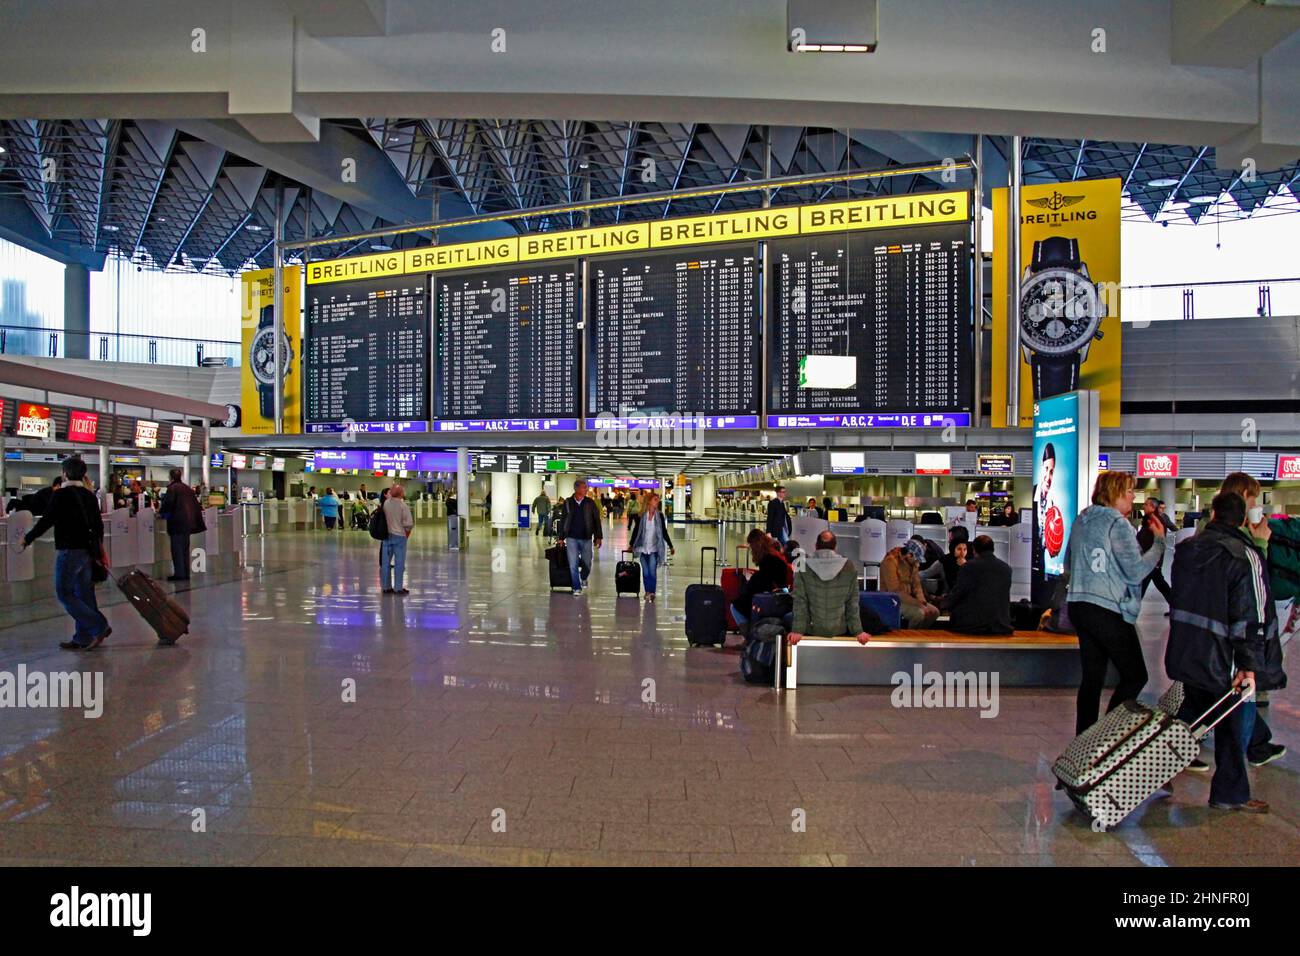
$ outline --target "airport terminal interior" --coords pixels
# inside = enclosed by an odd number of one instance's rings
[[[0,866],[466,866],[1293,867],[1300,862],[1300,710],[1288,681],[1300,603],[1300,5],[1265,1],[764,0],[730,4],[329,0],[48,1],[0,10]]]

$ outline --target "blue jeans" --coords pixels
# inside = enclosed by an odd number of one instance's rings
[[[389,535],[381,544],[381,581],[383,589],[392,589],[399,590],[403,588],[404,569],[405,565],[408,539],[405,534]]]
[[[575,592],[582,590],[583,585],[591,569],[593,557],[593,544],[592,539],[583,539],[567,538],[566,547],[571,577],[572,588]],[[585,562],[586,568],[586,574],[580,575],[579,565],[580,560]]]
[[[645,590],[646,594],[655,594],[657,589],[657,571],[659,564],[659,555],[657,551],[650,553],[639,553],[635,556],[640,562]]]
[[[91,559],[88,551],[84,549],[57,550],[54,574],[56,596],[62,606],[73,619],[76,627],[73,638],[78,644],[87,645],[108,627],[107,619],[98,609],[91,574]]]

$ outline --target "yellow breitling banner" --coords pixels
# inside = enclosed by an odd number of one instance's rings
[[[1121,338],[1119,284],[1121,280],[1120,235],[1120,180],[1115,178],[1022,186],[1020,258],[1016,272],[1021,284],[1021,314],[1011,319],[1019,323],[1020,343],[1019,422],[1006,422],[1008,345],[1008,267],[1006,233],[1008,189],[993,190],[994,256],[992,275],[992,343],[991,424],[997,427],[1032,427],[1035,401],[1081,388],[1100,392],[1100,427],[1109,428],[1120,426]]]
[[[619,225],[555,232],[528,233],[517,237],[434,246],[307,264],[307,285],[406,274],[658,249],[890,227],[968,221],[970,214],[970,193],[963,191],[938,192],[821,203],[807,206],[784,206],[675,219],[640,221]]]
[[[275,431],[274,410],[275,346],[273,322],[274,270],[256,270],[241,274],[241,335],[242,347],[241,400],[242,432],[246,434],[271,434]],[[301,269],[293,265],[283,269],[284,335],[282,357],[284,372],[284,433],[301,433],[301,387],[296,369],[301,368],[300,319]]]

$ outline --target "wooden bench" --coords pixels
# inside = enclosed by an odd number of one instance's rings
[[[893,684],[893,675],[901,671],[910,674],[918,663],[925,670],[998,672],[1001,686],[1077,686],[1080,676],[1076,636],[1039,631],[1017,631],[1008,636],[972,635],[937,629],[908,629],[874,637],[864,646],[853,637],[824,637],[806,636],[796,645],[786,645],[785,688],[794,690],[801,684],[887,686]]]

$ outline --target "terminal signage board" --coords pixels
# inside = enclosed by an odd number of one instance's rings
[[[53,423],[51,410],[49,406],[25,402],[20,402],[17,406],[17,418],[15,432],[16,437],[27,437],[48,440],[53,439]]]
[[[233,453],[231,456],[230,467],[235,470],[245,470],[247,467],[247,456],[243,454]]]
[[[433,423],[434,430],[440,432],[457,432],[576,431],[579,427],[577,418],[514,418],[504,419],[440,420]]]
[[[70,411],[68,431],[68,439],[74,442],[93,443],[97,440],[98,422],[98,414],[94,412],[76,411]]]
[[[1300,480],[1300,455],[1290,454],[1278,455],[1277,467],[1275,472],[1277,481],[1289,480],[1293,481]]]
[[[1137,457],[1137,478],[1178,478],[1178,454],[1170,453],[1139,453]]]
[[[915,474],[920,475],[948,475],[952,473],[950,453],[919,453],[915,453]]]
[[[532,472],[532,456],[503,453],[480,453],[475,458],[474,471],[517,474]]]
[[[861,452],[830,452],[831,474],[844,474],[857,475],[865,473],[865,453]]]
[[[971,423],[971,413],[958,413],[928,414],[826,414],[804,415],[767,415],[767,427],[803,429],[820,428],[864,429],[879,428],[924,428],[969,427]]]
[[[138,448],[157,448],[159,426],[157,422],[145,420],[136,420],[134,443]]]
[[[1014,456],[1010,454],[988,453],[978,453],[977,458],[977,464],[976,471],[978,475],[986,477],[1012,477],[1014,473]]]
[[[253,470],[267,470],[269,462],[267,456],[253,456],[248,466]]]
[[[170,449],[174,451],[185,452],[189,452],[191,448],[192,434],[192,427],[176,425],[172,429],[170,440]]]
[[[220,469],[226,467],[226,457],[225,453],[217,452],[211,454],[210,461],[210,468]]]

